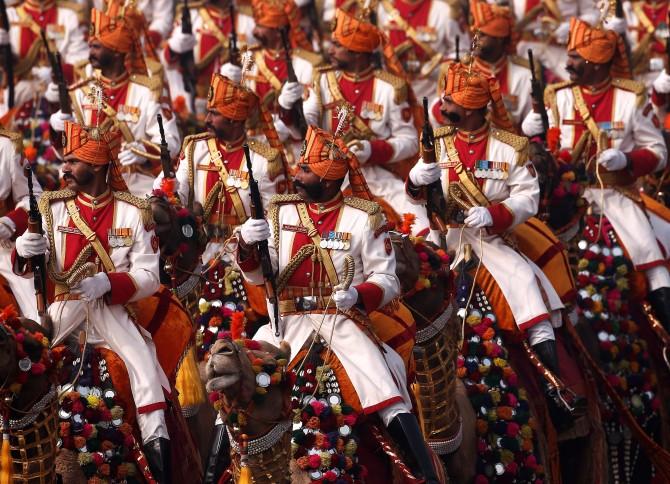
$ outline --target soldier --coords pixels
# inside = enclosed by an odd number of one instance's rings
[[[454,57],[456,37],[460,36],[460,45],[465,47],[470,45],[469,35],[457,22],[460,13],[452,11],[452,7],[445,2],[438,0],[380,0],[377,11],[378,25],[389,37],[391,43],[403,65],[409,81],[418,99],[433,96],[439,73],[439,66],[446,58]]]
[[[48,252],[47,273],[55,288],[49,313],[54,323],[54,344],[59,343],[79,328],[85,328],[91,342],[103,342],[121,357],[127,367],[145,452],[153,474],[160,483],[170,482],[169,475],[170,447],[164,412],[166,405],[164,391],[169,392],[170,386],[156,359],[155,347],[147,333],[137,327],[127,312],[126,304],[152,295],[159,287],[159,263],[158,244],[148,203],[128,193],[116,158],[120,141],[119,135],[65,122],[62,172],[68,189],[43,194],[39,203],[45,235],[26,232],[16,240],[16,273],[27,270],[23,259]]]
[[[667,61],[667,41],[670,36],[670,32],[668,24],[669,3],[665,0],[638,0],[630,2],[624,2],[623,6],[630,42],[633,47],[631,55],[631,67],[636,78],[644,83],[648,87],[665,68]]]
[[[512,318],[501,318],[496,322],[502,330],[526,333],[530,344],[546,367],[555,374],[560,374],[553,326],[561,325],[561,300],[545,275],[534,263],[507,243],[505,234],[537,213],[539,201],[539,185],[528,156],[528,140],[501,128],[512,126],[504,107],[496,80],[485,78],[479,71],[455,63],[450,66],[442,99],[442,115],[447,121],[447,126],[435,130],[437,163],[426,163],[421,159],[410,172],[408,180],[408,193],[419,200],[426,200],[426,186],[440,179],[448,202],[456,205],[452,213],[443,214],[450,228],[446,236],[447,245],[463,257],[462,244],[470,244],[482,265],[478,271],[477,282],[487,293],[489,300],[505,301]],[[490,102],[492,106],[490,114],[487,107]]]
[[[126,0],[122,3],[122,7],[128,7],[132,6],[142,13],[148,24],[148,36],[154,48],[156,48],[161,44],[162,40],[167,38],[171,32],[173,20],[174,4],[171,0],[140,0],[136,2],[135,0]],[[111,2],[108,0],[93,0],[91,3],[94,8],[100,11],[107,11]]]
[[[233,62],[237,64],[240,59],[231,59],[230,42],[233,20],[239,49],[255,42],[253,33],[254,23],[248,8],[236,8],[232,18],[230,13],[233,0],[206,0],[199,2],[189,2],[189,11],[193,34],[182,33],[181,18],[182,14],[178,6],[177,19],[164,51],[164,57],[168,65],[166,75],[170,81],[170,91],[173,99],[180,95],[187,99],[182,74],[178,68],[181,54],[192,51],[194,56],[196,80],[196,113],[205,115],[209,84],[213,73],[219,72],[235,81],[240,82],[238,75],[239,69],[227,63]]]
[[[662,170],[666,165],[667,150],[660,132],[660,123],[647,99],[645,86],[641,83],[624,78],[629,72],[622,41],[615,32],[592,27],[578,19],[573,19],[568,47],[568,62],[566,68],[572,79],[548,87],[545,96],[550,125],[560,128],[560,148],[569,150],[574,161],[584,163],[592,181],[583,195],[597,213],[603,213],[609,220],[637,270],[645,273],[649,284],[649,299],[655,312],[666,328],[670,328],[670,276],[666,267],[666,259],[645,211],[639,202],[639,195],[633,185],[640,176]],[[523,131],[528,135],[538,134],[543,129],[539,113],[531,112],[523,122]]]
[[[384,221],[377,203],[355,197],[343,197],[340,187],[348,172],[355,193],[365,193],[366,189],[355,158],[348,151],[343,141],[320,129],[309,126],[294,182],[297,194],[275,196],[268,212],[269,221],[250,219],[243,224],[238,234],[238,262],[247,279],[257,284],[263,282],[257,254],[251,245],[268,238],[270,255],[274,269],[287,284],[278,294],[280,319],[260,328],[254,338],[278,344],[281,338],[289,343],[293,354],[297,354],[314,329],[323,338],[345,368],[366,414],[376,411],[395,439],[417,463],[416,469],[429,483],[437,483],[436,475],[416,419],[412,414],[405,386],[406,378],[401,358],[389,347],[382,344],[384,352],[351,318],[365,317],[358,309],[370,312],[388,303],[399,291],[399,282],[395,274],[395,261],[389,236],[381,227]],[[345,256],[352,256],[354,260],[354,273],[351,286],[346,290],[341,286]],[[295,259],[297,251],[315,255]],[[275,324],[279,324],[280,337],[275,337]],[[329,306],[337,307],[338,312],[328,311]]]
[[[373,58],[383,35],[377,28],[368,22],[357,19],[341,10],[337,10],[329,55],[335,65],[328,68],[319,68],[315,73],[313,87],[303,107],[307,122],[334,132],[338,124],[338,111],[343,107],[353,108],[344,131],[344,136],[351,151],[362,165],[362,171],[373,195],[389,203],[399,214],[412,213],[416,215],[415,229],[417,233],[429,227],[426,211],[422,206],[411,203],[404,191],[404,180],[397,174],[403,166],[414,161],[418,150],[418,134],[412,122],[412,112],[407,100],[407,83],[403,79],[375,66]]]
[[[114,9],[107,14],[93,9],[91,13],[92,33],[89,41],[91,50],[90,61],[94,70],[92,75],[70,87],[74,114],[79,122],[88,126],[98,126],[106,129],[113,124],[122,134],[124,143],[118,158],[123,168],[124,178],[132,193],[142,197],[150,192],[156,175],[160,169],[159,144],[161,140],[156,115],[162,113],[169,152],[177,154],[180,144],[180,139],[175,119],[169,109],[162,108],[158,101],[162,88],[162,80],[158,77],[148,77],[141,51],[133,30],[130,16]],[[63,131],[63,123],[71,117],[59,111],[51,115],[50,124],[56,132]]]
[[[5,278],[18,305],[22,316],[38,321],[38,317],[33,282],[31,278],[18,277],[12,270],[11,256],[16,237],[21,235],[27,228],[29,203],[27,179],[24,174],[21,164],[23,142],[20,134],[0,129],[0,171],[3,175],[0,179],[0,231],[0,276]],[[42,193],[39,183],[34,182],[34,192],[37,198]]]

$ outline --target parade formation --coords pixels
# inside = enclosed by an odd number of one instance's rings
[[[667,159],[670,140],[670,3],[666,0],[92,0],[0,0],[0,484],[199,483],[397,483],[661,484],[670,482],[670,180]]]

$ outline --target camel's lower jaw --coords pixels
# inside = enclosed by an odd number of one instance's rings
[[[207,388],[208,392],[217,391],[225,393],[228,389],[229,390],[240,381],[239,373],[223,374],[213,378],[207,383]]]

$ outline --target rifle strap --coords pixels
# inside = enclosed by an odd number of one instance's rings
[[[296,208],[298,212],[301,223],[307,230],[307,234],[311,239],[316,248],[317,252],[330,281],[334,288],[339,283],[339,279],[331,257],[327,249],[321,249],[321,238],[318,231],[314,225],[310,217],[305,203],[297,203]]]
[[[597,151],[600,152],[606,148],[604,139],[606,139],[595,121],[583,97],[581,90],[579,86],[573,86],[572,91],[574,99],[574,104],[577,111],[579,113],[589,132],[597,144]]]
[[[222,190],[224,190],[229,194],[236,214],[240,222],[243,223],[247,220],[247,214],[237,188],[226,184],[229,174],[222,160],[223,156],[218,148],[214,137],[207,138],[207,145],[209,151],[210,161],[214,163],[217,168],[222,184]]]
[[[274,74],[267,66],[265,62],[263,52],[260,50],[255,53],[255,62],[257,66],[259,71],[262,75],[273,88],[276,91],[280,91],[283,84]]]
[[[336,75],[336,71],[332,70],[326,73],[326,78],[331,95],[338,106],[348,103],[344,97],[340,89]],[[374,138],[374,133],[368,125],[358,115],[353,112],[351,112],[352,119],[351,124],[361,135],[360,137],[367,139]],[[327,119],[331,119],[328,115]]]
[[[102,245],[95,232],[88,226],[79,213],[79,208],[77,207],[74,199],[70,199],[65,202],[68,213],[76,228],[82,233],[89,243],[102,263],[107,273],[115,272],[115,266],[108,253]]]

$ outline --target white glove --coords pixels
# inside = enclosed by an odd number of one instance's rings
[[[661,94],[665,94],[670,93],[670,76],[664,68],[663,70],[653,82],[653,88],[657,93]]]
[[[346,290],[339,289],[339,285],[335,287],[336,290],[332,296],[332,300],[335,302],[337,309],[343,310],[347,310],[354,306],[358,300],[358,292],[355,288],[351,287]]]
[[[71,291],[74,294],[78,294],[81,300],[88,302],[94,301],[102,297],[111,290],[111,283],[106,273],[101,272],[89,277],[88,277],[79,282]]]
[[[241,83],[242,71],[241,67],[235,65],[229,62],[222,65],[220,69],[220,74],[226,77],[235,83]]]
[[[5,216],[0,218],[0,240],[6,240],[10,239],[16,230],[16,226],[14,222],[10,218]]]
[[[32,67],[31,72],[33,77],[41,82],[46,85],[51,82],[52,76],[52,72],[51,67],[45,66],[37,66]]]
[[[10,42],[8,31],[4,29],[0,29],[0,45],[8,45]]]
[[[570,30],[569,22],[563,22],[554,30],[553,35],[557,43],[562,44],[567,44],[568,39]]]
[[[16,251],[19,256],[25,258],[30,258],[34,256],[46,254],[48,245],[46,235],[28,232],[26,232],[16,239]]]
[[[168,40],[168,46],[170,50],[178,54],[182,54],[189,51],[193,50],[197,43],[196,37],[192,34],[184,34],[180,29],[176,29],[172,36]]]
[[[626,35],[627,27],[627,23],[625,19],[614,16],[610,16],[605,20],[604,25],[605,28],[614,31],[620,35]]]
[[[256,219],[250,218],[242,224],[240,234],[244,243],[249,245],[257,243],[261,241],[266,240],[270,237],[270,229],[266,219]]]
[[[119,152],[118,159],[122,166],[127,166],[144,163],[146,161],[145,158],[131,151],[131,148],[142,149],[142,145],[138,142],[134,141],[124,145],[123,149]]]
[[[608,171],[617,171],[626,168],[627,164],[627,159],[625,154],[621,151],[617,149],[610,149],[603,150],[598,157],[597,162]]]
[[[59,96],[59,90],[58,85],[52,82],[49,82],[46,89],[45,93],[45,97],[48,102],[53,104],[58,103],[60,99]]]
[[[60,132],[64,131],[64,121],[74,121],[73,115],[62,113],[60,110],[55,113],[51,115],[49,121],[51,126],[55,131]]]
[[[412,184],[418,187],[428,185],[440,179],[441,173],[440,167],[438,163],[425,163],[421,157],[411,170],[409,174],[409,178]]]
[[[487,227],[493,225],[493,220],[491,215],[489,211],[486,207],[473,207],[468,210],[468,215],[465,220],[465,224],[469,227],[478,228],[482,228]]]
[[[274,123],[275,129],[281,142],[284,143],[291,135],[290,129],[286,125],[278,116]]]
[[[281,107],[286,110],[290,110],[298,100],[302,98],[304,91],[304,87],[300,83],[296,82],[288,82],[283,85],[280,94],[278,98],[278,102]]]
[[[522,130],[525,135],[531,137],[542,133],[544,129],[542,118],[541,114],[535,112],[531,110],[524,119],[522,123]]]
[[[368,161],[371,155],[371,145],[370,141],[366,140],[358,140],[351,143],[349,149],[356,157],[360,163],[364,163]]]

